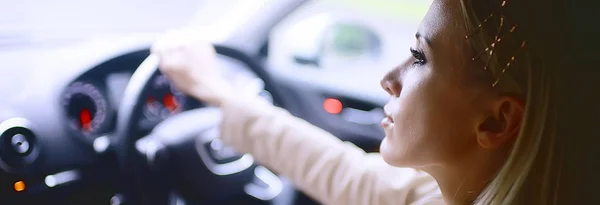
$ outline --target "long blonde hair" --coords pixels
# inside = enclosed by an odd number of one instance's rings
[[[491,56],[488,70],[495,79],[502,79],[495,89],[501,93],[518,94],[524,99],[526,104],[524,117],[520,132],[511,148],[509,156],[504,165],[487,187],[479,196],[474,204],[557,204],[557,200],[562,163],[561,151],[557,142],[558,137],[556,129],[557,119],[557,100],[559,83],[556,79],[556,70],[546,62],[548,55],[544,55],[543,49],[547,49],[542,39],[533,39],[535,31],[533,20],[526,22],[522,21],[527,15],[518,13],[525,5],[512,5],[515,1],[510,1],[506,7],[505,15],[508,22],[523,24],[518,29],[519,34],[508,40],[515,44],[523,40],[528,40],[527,49],[516,57],[517,59],[506,73],[501,73],[506,59],[511,59],[515,49],[500,50]],[[501,1],[461,0],[461,6],[467,33],[476,32],[482,20],[500,6]],[[473,49],[475,53],[483,52],[495,38],[497,29],[493,23],[487,22],[486,29],[481,29],[478,34],[469,39],[469,44]]]

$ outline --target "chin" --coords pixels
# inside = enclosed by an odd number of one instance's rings
[[[400,166],[402,165],[401,161],[402,161],[401,156],[399,156],[398,151],[393,145],[388,137],[385,137],[382,142],[380,146],[380,152],[383,159],[386,163],[391,165],[394,166]]]
[[[404,150],[408,147],[400,146],[394,142],[393,143],[393,139],[389,139],[388,137],[385,137],[382,142],[380,146],[380,152],[383,159],[387,164],[397,167],[414,167],[419,164],[414,155],[411,155],[410,152],[406,152],[409,150]]]

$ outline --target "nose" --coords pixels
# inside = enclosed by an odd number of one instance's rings
[[[386,74],[380,82],[381,87],[392,96],[396,96],[397,98],[400,94],[401,90],[401,84],[399,80],[399,70],[400,69],[396,68]]]

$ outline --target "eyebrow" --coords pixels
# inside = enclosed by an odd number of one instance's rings
[[[430,46],[431,46],[431,42],[430,39],[429,39],[421,34],[422,33],[417,32],[415,35],[416,40],[417,39],[421,39],[425,40],[426,43]]]

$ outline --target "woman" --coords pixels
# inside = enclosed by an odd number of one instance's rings
[[[546,31],[550,9],[541,9],[545,5],[522,1],[435,0],[416,34],[415,43],[406,61],[388,73],[380,82],[391,98],[384,109],[387,117],[381,121],[387,135],[381,146],[381,154],[368,154],[351,144],[342,142],[330,134],[252,96],[241,96],[229,86],[214,67],[214,50],[208,42],[184,37],[186,33],[173,33],[158,41],[152,51],[161,57],[161,69],[183,92],[221,108],[224,116],[221,128],[223,140],[240,151],[252,154],[258,162],[292,179],[303,192],[326,204],[550,204],[564,199],[565,192],[559,192],[560,150],[556,142],[559,138],[554,129],[557,117],[555,96],[558,84],[555,80],[557,64],[549,63],[558,44],[549,44],[550,35],[539,35]],[[530,13],[536,7],[536,16]]]

